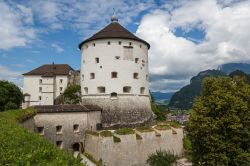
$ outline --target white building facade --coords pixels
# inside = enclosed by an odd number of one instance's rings
[[[110,24],[90,38],[82,42],[79,46],[81,50],[81,77],[82,99],[83,104],[98,105],[103,109],[102,116],[102,122],[105,127],[133,125],[144,123],[152,120],[153,115],[151,110],[148,77],[148,50],[150,46],[147,42],[135,36],[119,24],[117,19],[113,16],[111,25]]]
[[[24,76],[24,80],[23,93],[25,97],[24,102],[22,107],[25,108],[36,105],[54,105],[54,102],[56,98],[57,97],[64,92],[64,91],[68,85],[70,73],[74,71],[69,65],[65,64],[49,64],[47,65],[43,65],[29,72],[23,74]]]

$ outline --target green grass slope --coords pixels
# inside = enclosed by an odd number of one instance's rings
[[[65,151],[58,149],[48,142],[42,137],[25,129],[18,121],[26,118],[34,113],[30,108],[26,110],[15,110],[0,112],[0,165],[33,165],[39,166],[40,165],[44,166],[48,165],[52,166],[63,165],[83,165],[80,163],[80,159],[75,159],[72,154],[66,153]]]

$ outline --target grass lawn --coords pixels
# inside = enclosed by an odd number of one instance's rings
[[[27,109],[25,110],[13,110],[2,112],[0,112],[0,165],[35,165],[37,166],[41,165],[43,166],[48,165],[52,166],[63,165],[84,165],[80,163],[81,159],[75,159],[72,154],[66,152],[62,150],[58,149],[53,145],[49,143],[42,137],[25,129],[19,122],[35,113],[32,109]]]

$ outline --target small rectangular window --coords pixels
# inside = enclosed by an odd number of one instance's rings
[[[42,100],[42,97],[40,96],[37,98],[40,100]]]
[[[78,124],[74,124],[73,127],[73,131],[75,132],[79,132],[79,125]]]
[[[37,127],[37,130],[38,134],[43,135],[44,135],[44,127]]]
[[[39,92],[42,92],[42,87],[39,87]]]
[[[138,73],[134,73],[133,76],[134,79],[138,79],[139,78],[139,74]]]
[[[111,72],[111,78],[117,78],[118,76],[117,72]]]
[[[118,42],[120,46],[122,43],[121,41]]]
[[[130,86],[127,86],[123,87],[123,92],[126,93],[130,93],[131,91],[131,87]]]
[[[143,94],[145,93],[145,87],[141,87],[140,89],[140,93]]]
[[[129,42],[130,47],[132,44],[132,42]]]
[[[115,56],[115,59],[118,60],[120,59],[120,56]]]
[[[56,141],[56,146],[61,149],[63,148],[63,142],[61,141]]]
[[[63,126],[59,125],[57,126],[56,127],[56,134],[61,134],[62,132],[62,127]]]
[[[95,63],[99,63],[99,58],[95,58]]]
[[[95,79],[95,73],[90,73],[90,79]]]
[[[97,87],[98,93],[105,93],[105,87]]]
[[[82,82],[84,79],[84,74],[82,74]]]
[[[138,63],[139,62],[139,58],[135,58],[135,63]]]
[[[107,43],[109,46],[111,44],[109,40]]]
[[[95,43],[93,43],[93,47],[95,47]]]
[[[41,80],[40,78],[39,83],[42,84],[42,79]]]
[[[64,91],[63,90],[63,87],[60,87],[60,92]]]
[[[63,83],[63,79],[60,79],[60,83],[62,84]]]

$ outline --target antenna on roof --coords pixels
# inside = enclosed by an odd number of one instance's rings
[[[115,9],[113,7],[113,14],[111,18],[111,21],[114,22],[118,22],[118,19],[115,12]]]

